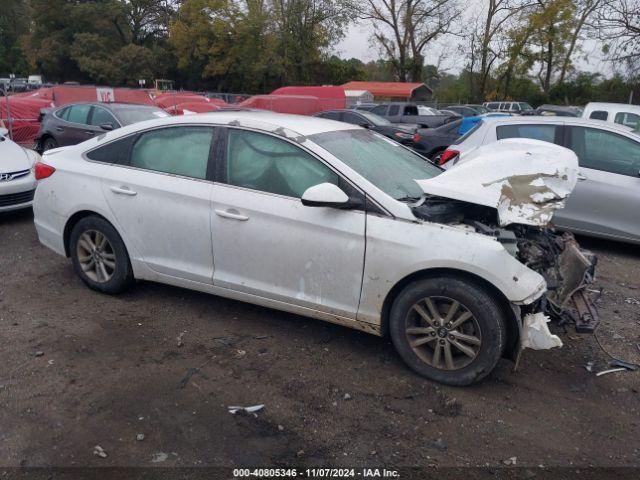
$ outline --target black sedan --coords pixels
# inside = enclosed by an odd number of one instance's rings
[[[415,137],[413,146],[414,150],[432,160],[436,160],[442,153],[447,148],[460,137],[459,131],[463,120],[457,120],[437,128],[429,129],[419,129]]]
[[[315,116],[361,126],[381,134],[405,145],[413,146],[413,141],[418,125],[404,124],[395,124],[379,116],[366,111],[346,109],[340,110],[331,110],[318,113]]]
[[[37,148],[40,152],[61,146],[75,145],[102,133],[119,128],[123,126],[146,120],[169,116],[167,112],[157,107],[153,106],[117,103],[81,103],[69,104],[46,112],[43,116],[37,138]]]

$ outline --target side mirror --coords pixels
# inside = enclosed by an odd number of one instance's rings
[[[301,200],[303,205],[311,207],[329,207],[346,209],[347,208],[353,208],[359,205],[359,202],[351,200],[346,193],[337,186],[330,183],[323,183],[308,188],[303,194]]]
[[[101,129],[106,131],[110,131],[114,130],[114,129],[113,125],[107,123],[105,124],[101,124],[100,127]]]
[[[0,137],[4,137],[8,134],[8,130],[5,128],[0,128]]]
[[[372,126],[371,124],[366,122],[363,122],[358,125],[360,126],[367,129],[371,128]]]

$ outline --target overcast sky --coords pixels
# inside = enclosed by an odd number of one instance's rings
[[[370,23],[360,23],[350,27],[345,38],[333,49],[341,58],[349,58],[354,57],[366,62],[380,58],[381,54],[377,45],[373,44],[370,39],[374,26]],[[456,48],[460,41],[457,37],[449,35],[429,46],[425,52],[425,62],[429,64],[438,64],[439,59],[441,68],[451,73],[457,73],[463,68],[466,59],[461,57]],[[583,50],[578,57],[574,58],[574,63],[580,70],[600,73],[606,76],[610,76],[612,72],[611,66],[602,60],[601,48],[599,42],[589,40],[583,43]],[[471,6],[464,15],[470,17],[480,8]],[[478,0],[470,0],[468,3],[478,5]]]

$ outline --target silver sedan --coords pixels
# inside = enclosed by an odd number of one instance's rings
[[[629,127],[597,120],[563,117],[512,117],[510,118],[487,119],[453,145],[442,155],[451,165],[460,164],[471,158],[474,149],[501,140],[515,138],[527,138],[545,141],[570,148],[578,156],[580,167],[579,182],[567,201],[566,207],[558,211],[554,218],[554,224],[560,228],[576,233],[634,243],[640,243],[640,135]]]

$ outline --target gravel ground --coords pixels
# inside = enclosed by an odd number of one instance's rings
[[[312,466],[500,466],[514,456],[518,466],[640,466],[640,372],[623,372],[597,377],[583,367],[592,360],[595,372],[606,368],[608,360],[592,336],[560,331],[565,347],[550,351],[524,351],[517,373],[509,361],[501,361],[493,375],[479,385],[465,388],[444,387],[418,377],[405,368],[387,340],[322,322],[169,286],[141,282],[126,294],[110,298],[87,289],[73,272],[70,261],[54,254],[38,243],[30,212],[0,216],[0,321],[3,342],[0,351],[0,466]],[[604,288],[600,303],[602,323],[597,335],[611,354],[640,363],[640,250],[637,246],[580,238],[581,244],[599,254],[599,286]],[[229,415],[227,406],[265,404],[257,415]],[[106,458],[93,454],[97,444],[106,452]]]

